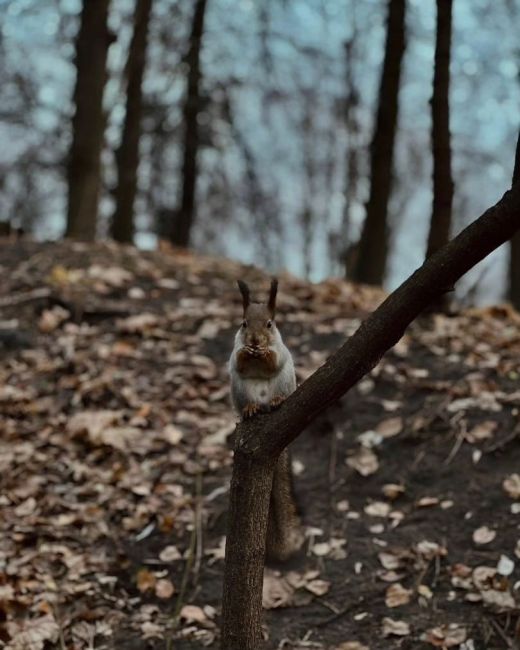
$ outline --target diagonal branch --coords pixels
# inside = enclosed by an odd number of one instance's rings
[[[384,353],[399,340],[408,326],[429,303],[451,289],[460,277],[520,230],[520,183],[516,182],[499,202],[433,255],[368,317],[353,336],[320,368],[297,389],[275,412],[254,418],[238,425],[231,487],[223,599],[222,650],[256,650],[261,647],[260,623],[261,619],[262,586],[267,518],[274,465],[280,452],[299,435],[314,418],[345,393],[379,362]],[[516,156],[519,160],[520,139]]]
[[[282,449],[292,442],[315,417],[338,399],[378,363],[383,354],[399,340],[408,326],[432,300],[449,290],[469,270],[512,236],[520,227],[520,184],[516,183],[513,189],[507,192],[501,200],[430,258],[374,311],[362,324],[355,334],[288,398],[277,411],[240,424],[237,429],[241,442],[241,451],[259,459],[278,455]]]

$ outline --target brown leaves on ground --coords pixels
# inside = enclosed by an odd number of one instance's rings
[[[145,253],[126,247],[63,243],[43,245],[26,242],[24,250],[0,244],[0,290],[7,299],[0,318],[0,639],[10,650],[105,647],[217,647],[225,534],[225,511],[232,456],[230,441],[236,419],[231,411],[226,363],[241,310],[235,279],[245,274],[253,286],[266,280],[260,272],[226,260],[179,253]],[[374,650],[424,646],[469,649],[514,638],[520,599],[520,463],[518,441],[520,316],[508,308],[495,308],[435,316],[415,324],[379,366],[295,445],[293,462],[308,540],[294,566],[265,570],[264,599],[273,647]],[[314,285],[283,275],[279,301],[281,331],[295,358],[299,382],[317,368],[383,298],[382,291],[334,280]]]
[[[330,586],[330,582],[320,579],[318,570],[313,570],[302,573],[291,571],[283,573],[279,571],[274,571],[270,569],[265,569],[264,573],[263,596],[262,602],[264,609],[272,609],[284,607],[295,607],[307,605],[313,600],[313,597],[319,597],[325,595],[329,590]]]

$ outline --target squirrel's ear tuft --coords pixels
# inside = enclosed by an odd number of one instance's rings
[[[237,282],[240,292],[242,296],[244,315],[250,303],[250,291],[248,286],[243,280],[238,280]]]
[[[274,277],[271,281],[270,290],[269,294],[268,307],[271,317],[271,318],[275,318],[276,306],[276,299],[278,287],[278,279]]]

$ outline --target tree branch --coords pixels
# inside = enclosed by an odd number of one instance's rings
[[[451,288],[469,270],[499,246],[509,240],[520,227],[520,184],[517,183],[501,200],[430,258],[374,311],[361,325],[354,335],[290,396],[285,401],[277,411],[240,423],[237,428],[240,450],[260,460],[278,456],[282,449],[292,442],[314,418],[339,398],[377,364],[385,352],[397,343],[410,323],[417,317],[430,302]]]
[[[223,600],[222,650],[257,650],[260,646],[260,618],[267,516],[274,463],[282,450],[295,439],[314,418],[343,395],[379,362],[384,353],[401,338],[406,328],[430,302],[452,287],[458,279],[520,229],[520,183],[516,183],[499,202],[433,255],[365,320],[355,334],[286,400],[277,411],[256,417],[237,426],[234,468],[231,486]]]

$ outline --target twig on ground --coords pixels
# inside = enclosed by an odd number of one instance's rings
[[[507,648],[515,648],[514,642],[511,638],[507,636],[498,623],[493,619],[489,617],[489,622],[495,631],[502,639],[506,644]]]
[[[513,442],[516,438],[520,436],[520,423],[518,423],[510,434],[487,447],[484,451],[486,454],[501,450],[511,442]]]
[[[0,308],[10,307],[32,301],[50,297],[51,295],[51,290],[45,287],[39,288],[24,292],[17,293],[9,296],[0,297]]]
[[[456,440],[447,458],[445,459],[444,464],[446,465],[450,463],[456,455],[460,449],[465,438],[467,433],[467,424],[466,420],[462,420],[461,424],[461,428],[457,434]]]
[[[198,530],[197,523],[197,514],[195,510],[193,526],[190,538],[190,543],[187,552],[187,558],[179,592],[176,601],[175,607],[171,618],[173,631],[178,627],[180,614],[184,601],[190,575],[196,559]],[[200,472],[196,477],[196,510],[200,500],[200,496],[202,489],[202,478]],[[167,642],[167,649],[170,650],[172,638],[170,636]]]
[[[196,537],[196,555],[193,570],[193,574],[194,582],[197,582],[201,564],[203,551],[202,534],[202,473],[198,472],[196,479],[196,500],[195,515]]]

